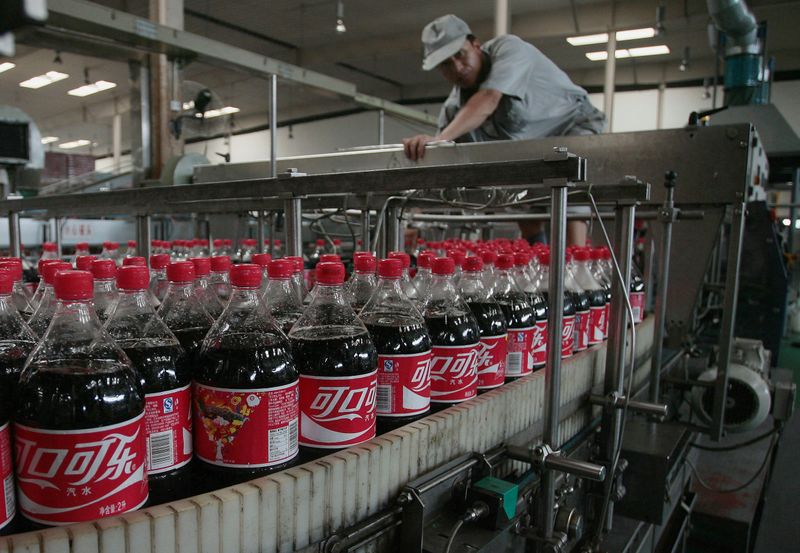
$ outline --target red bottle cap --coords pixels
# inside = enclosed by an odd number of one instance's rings
[[[195,279],[195,274],[194,265],[189,261],[180,261],[172,263],[167,266],[167,270],[166,272],[168,280],[173,283],[192,283]]]
[[[210,261],[211,266],[211,270],[215,272],[228,272],[231,266],[231,261],[229,256],[213,256]]]
[[[42,246],[43,251],[48,252],[55,252],[57,251],[57,247],[55,243],[49,242],[45,242]]]
[[[425,240],[422,238],[418,238],[416,243],[420,245],[425,244]]]
[[[539,261],[542,265],[547,266],[551,265],[550,264],[550,255],[549,251],[543,250],[538,254],[538,257]]]
[[[514,262],[515,266],[523,266],[527,265],[530,261],[530,254],[526,252],[518,252],[514,254]]]
[[[117,242],[108,242],[104,243],[105,248],[106,247],[113,250],[119,248],[119,243]]]
[[[452,275],[454,272],[455,264],[453,259],[448,257],[438,257],[433,260],[432,265],[432,270],[433,274],[440,275]]]
[[[93,255],[84,255],[76,257],[76,264],[77,270],[86,271],[90,271],[91,266],[92,262],[98,258]]]
[[[278,259],[270,262],[268,266],[268,275],[270,279],[290,279],[294,269],[293,264],[291,261],[284,259]]]
[[[386,256],[390,259],[399,259],[403,265],[403,269],[406,269],[410,267],[410,257],[407,253],[400,251],[392,251]]]
[[[355,271],[362,273],[374,273],[376,269],[376,258],[370,255],[360,256],[354,260],[354,265]],[[402,264],[401,269],[402,271]]]
[[[257,265],[261,267],[267,267],[271,260],[271,255],[267,253],[258,253],[253,255],[252,256],[252,262]]]
[[[337,239],[339,238],[333,240],[333,244],[337,246],[340,245],[341,245],[341,239]]]
[[[315,242],[317,246],[321,246],[320,247],[325,245],[325,240],[323,239],[315,239],[317,240]]]
[[[0,295],[8,295],[12,293],[14,282],[14,276],[12,273],[11,266],[0,266]]]
[[[131,257],[127,257],[123,259],[123,266],[141,266],[146,267],[147,263],[145,258],[140,256],[133,256]]]
[[[84,250],[88,250],[89,248],[89,243],[87,242],[81,242],[76,244],[76,249]]]
[[[209,275],[211,271],[211,260],[208,258],[191,258],[190,262],[191,261],[194,267],[196,277],[203,277]]]
[[[233,286],[244,288],[256,288],[260,287],[262,279],[262,270],[261,266],[254,264],[238,264],[231,267],[230,276],[230,281]]]
[[[484,250],[481,254],[481,258],[484,264],[489,265],[494,265],[497,259],[497,254],[493,251],[488,250]]]
[[[58,262],[53,263],[48,263],[43,267],[42,276],[46,284],[53,285],[55,280],[56,273],[60,271],[67,271],[72,269],[71,264],[64,262]],[[87,272],[90,276],[92,274]]]
[[[436,255],[430,250],[425,251],[421,252],[417,259],[417,267],[430,269],[432,261],[435,259]]]
[[[461,250],[449,250],[447,253],[447,257],[451,257],[453,259],[456,266],[462,267],[465,259],[466,259],[466,253]]]
[[[151,255],[150,260],[150,265],[152,269],[163,269],[167,267],[170,261],[170,255],[163,253],[161,254],[157,254]]]
[[[146,290],[149,285],[149,272],[146,266],[136,265],[128,265],[120,268],[117,273],[117,285],[120,290]]]
[[[321,255],[319,260],[320,262],[324,262],[341,263],[341,257],[337,254],[325,254]]]
[[[58,262],[58,260],[54,259],[40,259],[38,262],[38,272],[41,274],[45,265],[52,263]]]
[[[0,268],[10,273],[15,281],[22,280],[23,273],[22,268],[21,260],[18,258],[3,258],[0,262]]]
[[[224,240],[222,239],[214,239],[213,241],[213,245],[216,249],[217,248],[224,246]]]
[[[467,272],[477,272],[481,271],[483,267],[483,263],[481,258],[473,256],[474,257],[467,257],[464,262],[462,269]]]
[[[282,242],[281,241],[280,239],[275,239],[273,242],[276,247],[280,247]]]
[[[583,262],[589,260],[591,256],[589,248],[573,248],[573,258],[577,261]]]
[[[498,256],[496,263],[497,268],[502,270],[506,270],[511,268],[514,264],[514,259],[513,255],[504,253]]]
[[[304,262],[302,257],[298,256],[289,256],[284,258],[293,264],[293,273],[300,272],[304,271]]]
[[[132,240],[128,240],[130,241],[127,241],[127,247],[130,248],[134,248],[137,246],[137,242]]]
[[[224,245],[227,246],[232,246],[232,239],[224,239]]]
[[[338,285],[344,282],[345,271],[343,263],[325,262],[319,262],[316,268],[316,281],[318,284],[333,285]]]
[[[378,273],[381,278],[392,279],[400,278],[402,274],[402,262],[398,259],[383,259],[378,264]],[[374,258],[372,258],[374,262]]]
[[[55,295],[58,300],[70,301],[81,300],[89,300],[93,298],[93,279],[91,273],[84,271],[75,271],[68,269],[60,270],[56,273],[54,285]]]
[[[95,260],[91,263],[90,268],[92,274],[95,279],[110,279],[115,278],[117,268],[115,262],[109,259],[98,259],[100,260]]]

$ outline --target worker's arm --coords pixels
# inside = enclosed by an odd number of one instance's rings
[[[443,140],[447,141],[456,139],[480,127],[496,109],[502,97],[502,93],[493,89],[481,89],[476,92],[457,113],[451,122],[436,136],[424,135],[419,135],[403,140],[405,153],[408,158],[416,160],[424,157],[425,147],[428,142]]]

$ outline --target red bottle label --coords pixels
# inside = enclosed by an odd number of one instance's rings
[[[644,307],[645,297],[644,292],[632,292],[630,295],[630,300],[633,313],[634,323],[638,324],[643,321],[644,311]]]
[[[576,315],[572,315],[570,316],[564,316],[562,320],[562,335],[561,352],[562,358],[570,357],[573,353],[573,349],[575,338]]]
[[[534,331],[532,348],[531,353],[532,359],[531,368],[538,368],[544,366],[547,360],[547,320],[542,320],[537,322]]]
[[[403,417],[426,413],[430,407],[430,371],[431,351],[406,355],[378,355],[377,392],[377,405],[376,409],[379,416],[396,417]]]
[[[298,381],[274,388],[238,389],[213,387],[197,383],[194,384],[194,405],[195,454],[203,461],[218,466],[249,468],[266,467],[285,462],[295,457],[298,452]]]
[[[605,308],[605,316],[603,320],[603,334],[604,340],[608,339],[609,331],[610,311],[611,307],[611,303],[607,301]]]
[[[529,361],[529,356],[532,350],[535,331],[535,326],[522,329],[508,329],[508,350],[506,372],[507,376],[512,377],[519,377],[524,376],[533,372],[532,356]]]
[[[606,325],[606,307],[605,305],[601,307],[591,307],[589,315],[589,336],[588,341],[589,345],[600,344],[604,338],[604,329]]]
[[[18,491],[20,509],[26,518],[46,525],[58,525],[89,521],[138,509],[148,498],[148,489],[146,467],[146,441],[144,413],[137,417],[118,424],[97,428],[73,430],[49,430],[34,428],[18,424],[14,425]]]
[[[372,439],[375,434],[377,379],[377,370],[366,374],[342,377],[300,375],[300,444],[308,447],[338,449],[358,444]]]
[[[192,458],[191,390],[189,384],[181,388],[146,395],[145,402],[145,425],[147,437],[147,469],[149,474],[156,474],[176,469],[187,464]]]
[[[7,422],[0,427],[0,478],[2,478],[3,496],[4,501],[0,502],[0,529],[6,526],[13,518],[16,512],[16,507],[13,470],[10,431],[10,424]]]
[[[454,403],[465,401],[477,396],[477,366],[479,343],[474,344],[455,346],[433,346],[433,356],[431,370],[431,402]]]
[[[477,372],[477,388],[480,390],[496,388],[502,385],[505,381],[508,335],[504,335],[489,337],[484,337],[480,339],[476,364]]]

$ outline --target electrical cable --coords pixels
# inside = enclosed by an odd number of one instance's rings
[[[734,493],[743,490],[753,483],[765,469],[772,454],[777,441],[778,435],[774,435],[771,443],[767,451],[761,464],[754,475],[744,483],[732,488],[727,489],[717,488],[706,482],[700,475],[695,465],[687,457],[686,462],[692,471],[699,484],[704,488],[710,491],[723,494]]]
[[[736,450],[759,442],[775,434],[779,429],[774,427],[773,429],[765,433],[743,442],[728,446],[714,447],[702,445],[695,443],[689,443],[690,447],[705,451],[718,452],[726,452]]]
[[[445,548],[444,547],[443,553],[450,553],[452,545],[457,534],[465,522],[463,519],[459,519],[455,524],[452,529],[448,537]]]

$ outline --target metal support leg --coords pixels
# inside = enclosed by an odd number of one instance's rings
[[[399,216],[400,210],[396,207],[388,207],[387,209],[385,221],[385,230],[384,234],[386,239],[386,247],[387,253],[390,251],[399,251],[403,250],[403,246],[401,236],[401,222]]]
[[[138,255],[145,257],[145,259],[149,261],[151,253],[151,215],[141,215],[136,217],[136,234],[138,250]]]
[[[269,233],[269,239],[270,245],[269,252],[271,256],[275,257],[276,251],[275,240],[277,236],[277,213],[274,211],[270,212]]]
[[[20,220],[18,212],[9,212],[8,216],[9,232],[9,248],[10,256],[15,257],[21,257],[20,236]]]
[[[655,301],[655,324],[653,353],[650,372],[649,391],[649,402],[658,402],[660,394],[660,374],[662,363],[663,344],[665,332],[666,302],[668,290],[671,249],[672,226],[675,220],[674,197],[674,191],[677,174],[671,171],[666,174],[665,186],[666,190],[666,197],[661,214],[663,226],[660,252],[661,262],[658,281],[658,289]]]
[[[277,113],[277,75],[273,74],[270,77],[270,89],[269,99],[270,103],[269,110],[270,146],[270,158],[271,178],[277,178],[277,126],[278,122]],[[302,255],[300,254],[291,254],[294,255]]]
[[[266,227],[266,219],[264,211],[259,211],[258,214],[257,239],[258,243],[257,250],[260,253],[264,253],[265,251]]]
[[[286,253],[289,256],[302,256],[302,202],[300,198],[292,198],[284,201],[285,219],[285,231]]]
[[[630,276],[632,260],[635,205],[618,205],[615,210],[616,216],[614,249],[621,273],[622,279],[614,271],[612,278],[612,298],[610,314],[610,329],[607,349],[604,386],[606,396],[616,393],[624,395],[628,317],[625,299],[630,289]],[[609,487],[614,485],[615,476],[613,467],[615,455],[620,443],[623,411],[615,408],[609,408],[603,412],[600,461],[608,467],[608,476],[601,501],[609,494]],[[609,503],[604,520],[598,520],[597,523],[610,529],[614,505]],[[597,511],[599,516],[603,506],[601,502]]]
[[[54,240],[56,244],[56,254],[58,259],[61,259],[62,253],[62,241],[61,222],[61,218],[53,218],[54,234]]]
[[[371,218],[369,209],[364,209],[361,213],[361,235],[362,247],[363,251],[370,251],[371,238],[370,227],[370,220]]]
[[[385,114],[384,110],[378,110],[378,140],[379,140],[378,144],[383,145],[385,141]]]
[[[726,404],[728,379],[727,370],[731,355],[731,351],[734,334],[739,281],[739,265],[741,257],[746,213],[746,203],[734,205],[727,254],[725,290],[723,308],[723,315],[720,333],[718,369],[714,392],[714,406],[710,437],[714,441],[720,440],[723,434],[724,414]]]
[[[558,448],[560,412],[561,331],[563,320],[565,254],[566,244],[567,187],[565,185],[552,188],[550,233],[551,239],[551,257],[548,289],[549,299],[548,335],[547,352],[548,360],[545,373],[545,405],[543,427],[543,442],[553,448]],[[538,520],[544,540],[552,539],[554,523],[555,482],[556,474],[548,469],[542,476],[542,487],[538,496]]]

